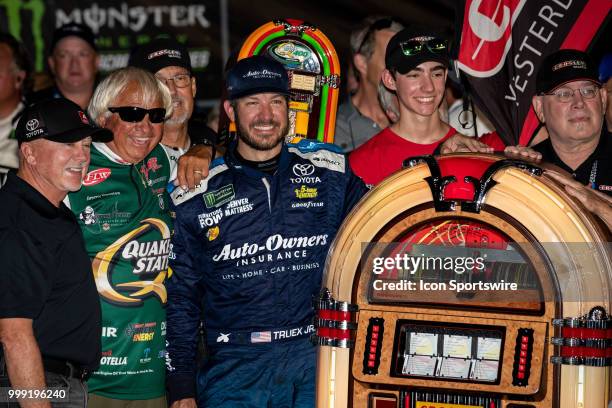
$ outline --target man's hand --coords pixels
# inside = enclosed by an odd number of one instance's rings
[[[517,145],[513,146],[508,146],[504,149],[504,153],[508,156],[515,156],[533,161],[538,161],[542,159],[542,154],[536,151],[530,147]]]
[[[203,145],[194,145],[187,152],[180,157],[178,161],[177,176],[178,185],[185,191],[194,189],[208,174],[209,165],[214,158],[212,157],[213,149],[211,146]]]
[[[547,170],[546,174],[557,181],[564,185],[566,192],[577,199],[591,212],[598,216],[607,226],[612,231],[612,197],[607,196],[607,195],[586,186],[570,177],[551,170]]]
[[[470,137],[460,134],[455,134],[445,141],[441,146],[440,150],[441,154],[445,154],[457,152],[491,153],[493,153],[494,149],[479,141],[475,137]]]
[[[170,408],[197,408],[197,406],[196,402],[194,398],[185,398],[187,399],[182,399],[174,402],[171,406]]]

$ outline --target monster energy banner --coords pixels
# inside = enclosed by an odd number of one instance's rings
[[[216,97],[220,92],[222,65],[219,47],[219,6],[216,0],[203,1],[185,0],[131,0],[127,2],[120,2],[109,0],[80,0],[0,0],[0,28],[11,33],[25,44],[30,53],[34,68],[38,73],[46,69],[46,59],[54,29],[68,22],[76,22],[89,26],[97,37],[97,43],[100,54],[100,71],[103,75],[127,64],[129,51],[133,46],[147,42],[159,34],[169,34],[186,44],[190,52],[194,73],[197,79],[198,89],[206,89],[206,98]],[[200,97],[204,97],[204,92],[198,92]]]

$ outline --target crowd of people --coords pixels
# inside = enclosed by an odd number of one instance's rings
[[[75,407],[314,407],[316,349],[309,341],[314,313],[310,300],[319,293],[326,255],[343,220],[368,189],[401,168],[403,160],[411,156],[459,151],[490,153],[496,150],[556,165],[565,172],[548,172],[587,208],[612,229],[612,142],[612,63],[603,61],[600,71],[587,53],[561,49],[545,58],[538,71],[533,107],[549,138],[533,146],[505,146],[498,135],[471,117],[483,137],[472,137],[452,124],[461,96],[449,91],[449,46],[440,34],[425,27],[405,27],[394,18],[368,18],[351,36],[351,66],[357,78],[355,88],[338,110],[335,145],[305,140],[285,142],[289,127],[289,78],[282,64],[263,56],[244,58],[226,72],[226,99],[221,107],[237,127],[237,137],[217,155],[215,131],[191,124],[197,88],[187,48],[169,36],[157,38],[132,50],[127,68],[118,69],[96,83],[98,56],[94,35],[88,27],[70,22],[54,31],[48,63],[55,85],[31,93],[31,67],[22,44],[8,34],[0,34],[0,193],[0,251],[6,263],[0,273],[0,287],[5,288],[0,303],[0,386],[22,389],[67,388],[69,395],[56,406]],[[21,406],[51,407],[48,401],[20,400]]]

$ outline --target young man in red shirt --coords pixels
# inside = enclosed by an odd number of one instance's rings
[[[352,170],[363,179],[366,184],[375,185],[394,172],[401,169],[403,161],[408,157],[433,154],[437,147],[444,142],[441,152],[464,151],[491,153],[494,149],[503,150],[504,146],[500,139],[493,140],[483,139],[479,140],[458,134],[456,130],[440,119],[438,108],[444,96],[449,60],[447,42],[436,34],[421,28],[407,28],[397,33],[390,41],[386,49],[385,60],[386,67],[382,75],[383,84],[398,95],[400,116],[398,121],[380,132],[367,142],[351,153],[349,159]],[[506,152],[517,153],[537,158],[531,149],[517,147],[506,148]]]

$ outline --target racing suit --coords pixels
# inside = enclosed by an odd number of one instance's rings
[[[176,215],[170,258],[171,276],[168,281],[168,386],[170,402],[195,396],[196,342],[202,307],[209,355],[197,379],[198,405],[209,407],[314,406],[315,356],[316,348],[309,343],[313,317],[312,299],[320,290],[324,263],[330,245],[343,219],[366,191],[364,183],[352,173],[345,157],[337,146],[304,140],[282,147],[277,170],[273,176],[241,164],[231,147],[224,157],[214,161],[207,177],[193,192],[174,191],[171,196]]]
[[[68,195],[65,201],[77,217],[85,239],[87,251],[92,261],[93,271],[102,307],[102,356],[99,368],[88,381],[89,391],[107,398],[130,400],[154,399],[165,395],[165,307],[167,299],[165,285],[172,224],[166,187],[180,151],[157,145],[141,163],[133,164],[124,162],[104,144],[94,143],[91,150],[91,163],[81,189]]]

